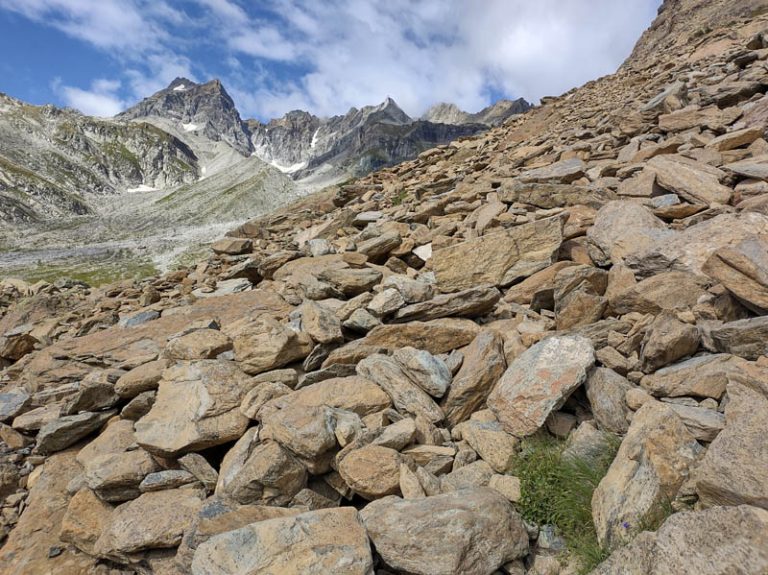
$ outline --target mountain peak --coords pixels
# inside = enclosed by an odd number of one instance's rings
[[[420,119],[438,123],[457,125],[461,124],[476,123],[494,126],[501,124],[510,116],[524,113],[533,106],[525,100],[520,98],[515,100],[502,99],[473,114],[461,110],[456,104],[443,102],[430,107]]]
[[[250,155],[252,148],[248,131],[238,112],[234,103],[219,79],[214,79],[202,84],[195,83],[186,78],[178,77],[168,87],[152,95],[117,116],[124,120],[155,118],[162,118],[165,123],[171,122],[178,132],[198,132],[215,141],[222,140],[228,143],[243,155]]]

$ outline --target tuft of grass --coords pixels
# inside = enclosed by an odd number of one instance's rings
[[[609,556],[610,550],[601,547],[598,541],[591,510],[592,496],[601,479],[605,476],[618,449],[619,440],[607,442],[599,456],[592,460],[563,457],[564,442],[542,435],[525,440],[520,453],[514,464],[514,473],[521,480],[521,499],[518,505],[521,514],[526,520],[541,524],[555,524],[566,542],[569,554],[579,563],[580,573],[588,573]]]

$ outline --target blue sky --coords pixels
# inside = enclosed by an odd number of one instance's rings
[[[418,116],[434,103],[448,101],[474,112],[500,97],[537,99],[547,95],[555,95],[615,70],[629,54],[636,40],[654,18],[660,0],[261,0],[0,0],[0,91],[29,102],[74,107],[88,114],[110,116],[164,87],[179,75],[201,82],[220,77],[244,117],[273,118],[297,108],[323,115],[345,113],[349,108],[378,103],[390,95],[407,113]]]

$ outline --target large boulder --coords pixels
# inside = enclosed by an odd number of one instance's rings
[[[743,319],[730,322],[712,328],[708,334],[714,351],[729,353],[747,359],[753,360],[768,354],[768,315],[759,317]]]
[[[643,388],[656,397],[681,397],[692,396],[719,400],[725,392],[728,382],[739,376],[745,365],[744,360],[729,354],[714,354],[695,357],[687,360],[664,368],[652,374],[643,377],[640,383]]]
[[[702,448],[681,420],[671,408],[659,402],[649,402],[636,412],[628,431],[612,464],[594,492],[592,500],[592,512],[600,545],[613,545],[627,540],[660,515],[676,496],[679,489],[688,478],[692,467]]]
[[[246,373],[253,375],[282,367],[290,363],[305,358],[312,350],[312,340],[306,333],[294,331],[271,317],[264,315],[253,320],[245,319],[232,325],[229,332],[233,340],[235,359]]]
[[[192,523],[202,503],[201,494],[194,489],[176,489],[148,493],[115,508],[94,547],[95,553],[101,557],[119,561],[129,561],[131,554],[150,549],[164,549],[178,547],[184,532]]]
[[[535,433],[546,421],[549,414],[561,407],[573,391],[585,381],[588,371],[594,364],[595,359],[593,344],[582,336],[558,336],[548,338],[528,349],[511,364],[489,396],[487,403],[507,432],[522,438]]]
[[[672,270],[686,271],[695,274],[702,274],[704,265],[713,253],[723,248],[736,246],[743,241],[765,234],[768,227],[768,216],[753,212],[721,214],[656,241],[653,245],[634,253],[625,259],[625,263],[641,276],[645,277],[665,271]]]
[[[149,452],[166,457],[171,457],[232,441],[241,436],[248,426],[249,420],[239,410],[242,399],[250,386],[250,379],[231,362],[212,360],[203,360],[194,362],[181,362],[165,371],[152,410],[135,424],[135,440]]]
[[[562,232],[563,221],[559,216],[518,226],[508,230],[488,234],[437,250],[433,253],[432,265],[440,291],[451,292],[470,288],[480,285],[506,286],[518,279],[524,278],[554,263],[563,238]]]
[[[656,180],[659,185],[669,191],[677,194],[692,203],[709,205],[713,203],[728,204],[733,191],[720,183],[726,175],[723,171],[708,165],[678,155],[660,155],[651,159],[648,165],[656,174]]]
[[[349,507],[314,511],[290,517],[269,519],[217,535],[198,546],[192,564],[192,575],[325,575],[331,573],[341,575],[373,575],[373,563],[368,538],[355,509]]]
[[[768,572],[768,511],[744,505],[736,507],[716,507],[702,511],[677,513],[671,516],[656,533],[644,532],[627,546],[615,551],[610,558],[593,571],[591,575],[646,575],[657,574],[694,575],[761,575]]]
[[[417,320],[423,321],[449,317],[473,317],[482,315],[492,310],[502,294],[495,287],[481,286],[467,289],[454,293],[442,294],[426,301],[412,304],[398,310],[394,317],[395,321],[402,322]]]
[[[587,232],[587,236],[593,248],[597,248],[592,258],[599,263],[605,263],[609,261],[615,264],[621,264],[628,255],[637,253],[672,235],[664,222],[655,216],[650,210],[636,202],[624,201],[612,201],[603,206],[596,215],[594,224]]]
[[[749,307],[760,313],[768,313],[768,229],[765,238],[755,238],[744,241],[733,247],[723,247],[712,254],[703,267],[703,271],[708,275],[721,283],[731,292]]]
[[[727,389],[729,401],[725,410],[726,422],[725,428],[713,441],[695,472],[696,489],[703,504],[708,506],[749,504],[768,509],[768,482],[765,477],[768,466],[768,445],[765,440],[765,432],[768,427],[768,397],[765,392],[750,386],[732,382]],[[762,380],[764,387],[768,388],[768,370],[762,370],[762,374],[746,372],[743,376],[747,382]]]
[[[362,510],[361,517],[375,548],[387,565],[399,571],[421,575],[488,575],[506,563],[525,556],[528,551],[528,537],[522,520],[508,500],[495,490],[487,488],[474,488],[418,499],[402,499],[393,496],[371,503]]]

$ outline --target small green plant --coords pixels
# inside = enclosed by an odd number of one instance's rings
[[[591,504],[593,492],[606,473],[618,449],[619,439],[606,442],[602,451],[595,459],[586,460],[563,456],[564,442],[542,435],[524,441],[521,451],[514,465],[514,472],[521,480],[521,499],[518,507],[524,519],[540,524],[555,524],[565,540],[570,554],[578,561],[582,573],[589,572],[607,557],[610,551],[599,546],[592,517]]]
[[[393,206],[397,206],[401,205],[408,195],[406,190],[401,190],[399,193],[392,198],[392,204]]]

